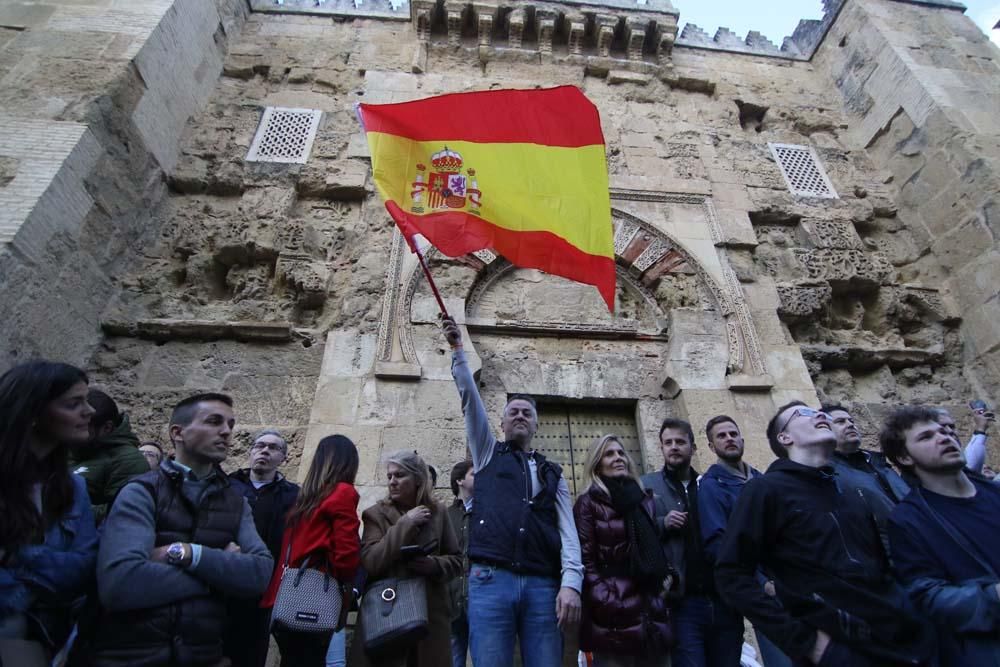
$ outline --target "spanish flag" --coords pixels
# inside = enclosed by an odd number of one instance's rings
[[[366,132],[372,159],[374,181],[392,217],[413,248],[413,235],[420,233],[446,255],[454,257],[489,248],[519,266],[541,270],[597,287],[612,312],[614,307],[615,263],[604,139],[597,108],[574,86],[535,90],[499,90],[445,95],[397,104],[359,105],[359,113]]]

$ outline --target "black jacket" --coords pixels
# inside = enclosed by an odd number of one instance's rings
[[[280,552],[287,514],[295,503],[300,487],[290,482],[279,472],[274,481],[257,489],[251,482],[249,469],[241,469],[230,474],[229,478],[233,486],[248,502],[251,508],[258,533],[270,551],[276,564],[284,563]]]
[[[736,504],[719,551],[716,573],[717,590],[726,603],[737,609],[793,659],[808,656],[815,642],[817,628],[881,665],[929,663],[936,650],[932,629],[915,615],[905,593],[891,578],[888,561],[867,497],[862,490],[843,487],[831,467],[816,469],[781,458],[772,464],[765,475],[747,482]],[[769,598],[763,591],[755,574],[761,567],[773,575],[778,599]]]

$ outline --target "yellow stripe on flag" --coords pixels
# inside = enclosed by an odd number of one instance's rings
[[[434,170],[430,157],[446,148],[462,155],[462,174],[473,168],[481,195],[478,216],[494,225],[514,232],[551,232],[585,253],[614,258],[613,241],[608,229],[610,206],[604,145],[567,148],[524,143],[479,143],[459,141],[441,141],[421,142],[390,134],[369,131],[368,138],[371,154],[378,157],[373,166],[373,177],[382,197],[410,213],[413,206],[411,195],[419,164],[426,166],[421,176],[426,180]]]

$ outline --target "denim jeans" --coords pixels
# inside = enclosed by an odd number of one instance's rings
[[[560,585],[558,578],[518,574],[489,565],[473,562],[470,567],[468,615],[471,653],[475,667],[512,667],[515,637],[520,639],[522,663],[524,667],[559,667],[562,663],[562,636],[557,624],[555,604]]]
[[[719,598],[703,596],[684,597],[678,606],[673,609],[673,623],[676,644],[672,652],[672,667],[732,667],[740,664],[744,631],[743,618],[720,602]]]
[[[760,631],[755,632],[760,652],[763,667],[792,667],[792,661],[772,642]]]
[[[452,667],[466,667],[469,644],[469,625],[467,613],[463,613],[460,617],[452,621],[451,626],[451,643]]]
[[[346,667],[346,634],[344,629],[334,633],[330,641],[327,651],[325,663],[326,667]]]

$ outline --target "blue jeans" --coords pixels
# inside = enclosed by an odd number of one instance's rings
[[[344,629],[334,633],[328,647],[325,663],[326,667],[346,667],[346,635]]]
[[[471,653],[475,667],[510,667],[513,663],[513,651],[516,637],[520,638],[521,656],[524,667],[559,667],[562,663],[562,636],[557,624],[555,605],[560,583],[557,578],[516,574],[490,565],[473,562],[470,567],[468,615]]]
[[[740,665],[744,631],[743,618],[714,597],[700,596],[683,597],[679,605],[672,610],[675,639],[676,644],[672,652],[672,667],[732,667]]]
[[[761,656],[762,663],[764,667],[792,667],[792,661],[772,642],[760,631],[755,631],[756,636]]]
[[[467,662],[467,657],[469,646],[469,625],[467,613],[462,613],[460,617],[452,621],[451,626],[451,641],[452,667],[465,667]]]

